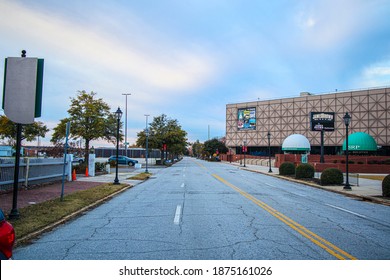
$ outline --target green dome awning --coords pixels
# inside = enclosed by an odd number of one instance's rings
[[[366,133],[362,132],[355,132],[357,133],[350,134],[348,137],[348,150],[351,151],[376,151],[377,149],[377,144],[373,137],[370,135]],[[346,149],[346,140],[344,140],[342,148],[343,151],[347,150]]]

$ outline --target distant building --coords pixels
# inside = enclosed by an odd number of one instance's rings
[[[11,157],[15,151],[11,146],[0,146],[0,157]]]
[[[377,154],[390,155],[390,87],[380,88],[336,92],[325,94],[319,94],[301,93],[300,97],[230,104],[226,105],[226,145],[236,151],[236,153],[241,153],[241,147],[246,141],[248,148],[248,154],[257,155],[268,155],[268,132],[270,132],[270,138],[271,154],[282,153],[282,144],[287,137],[293,134],[302,134],[309,140],[311,147],[310,154],[320,154],[320,131],[312,131],[309,115],[313,112],[329,112],[334,113],[334,131],[324,131],[324,140],[325,154],[342,154],[342,147],[346,134],[343,117],[347,111],[352,116],[349,128],[349,134],[357,132],[364,132],[373,137],[378,146]]]

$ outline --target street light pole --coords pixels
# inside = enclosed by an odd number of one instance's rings
[[[349,158],[348,160],[349,154],[349,149],[348,144],[349,146],[348,139],[348,128],[350,123],[351,117],[347,112],[344,116],[343,118],[345,126],[346,126],[346,180],[345,185],[343,189],[346,190],[352,190],[352,189],[349,183],[349,169],[348,171],[349,163]]]
[[[240,145],[239,149],[240,147],[240,167],[242,164],[242,151],[243,153],[242,145]]]
[[[120,109],[120,107],[118,107],[117,112],[116,110],[115,114],[117,118],[117,138],[116,155],[116,174],[114,182],[114,185],[119,185],[118,172],[118,166],[119,148],[119,134],[120,120],[122,116],[123,113],[122,112]]]
[[[123,93],[125,94],[121,94],[124,95],[126,97],[125,110],[125,156],[129,156],[127,154],[127,145],[128,147],[127,138],[127,99],[128,95],[131,95],[131,93]]]
[[[244,147],[243,145],[244,151],[244,167],[246,167],[246,157],[247,147],[247,143],[248,142],[244,141]]]
[[[146,168],[145,173],[148,173],[148,139],[149,135],[148,122],[148,116],[151,116],[147,114],[145,114],[146,120],[146,126],[145,130],[146,138],[146,147],[145,152],[146,164]]]
[[[270,141],[271,135],[269,130],[267,134],[268,140],[268,146],[269,162],[269,171],[267,172],[272,173],[271,164],[271,152],[270,145]]]

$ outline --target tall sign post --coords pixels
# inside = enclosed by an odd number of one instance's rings
[[[334,117],[335,113],[333,112],[310,112],[310,117],[311,131],[320,131],[321,133],[321,151],[320,162],[323,163],[325,162],[324,157],[324,132],[327,131],[334,131]]]
[[[60,200],[63,201],[64,197],[64,188],[65,180],[66,166],[67,154],[68,144],[68,140],[70,132],[70,124],[69,120],[66,125],[66,138],[64,148],[64,162],[63,169],[62,182],[61,195]],[[71,164],[71,162],[68,163]]]
[[[20,58],[18,57],[10,57],[5,59],[4,83],[3,92],[3,106],[4,112],[8,119],[15,123],[17,128],[16,139],[16,149],[13,190],[13,202],[12,209],[9,215],[10,220],[19,218],[19,212],[17,208],[17,202],[19,174],[21,142],[22,124],[34,124],[34,118],[41,116],[42,91],[43,85],[43,72],[44,60],[36,58],[26,58],[26,50],[23,50]]]

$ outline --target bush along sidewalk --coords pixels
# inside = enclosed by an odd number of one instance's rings
[[[298,179],[310,179],[314,177],[315,170],[313,166],[312,165],[307,163],[304,163],[297,166],[296,171],[295,177]]]
[[[388,175],[383,179],[382,184],[382,196],[386,197],[390,197],[390,175]]]
[[[322,186],[323,185],[341,185],[343,182],[344,181],[343,174],[340,169],[334,168],[326,168],[321,174],[320,181]]]

